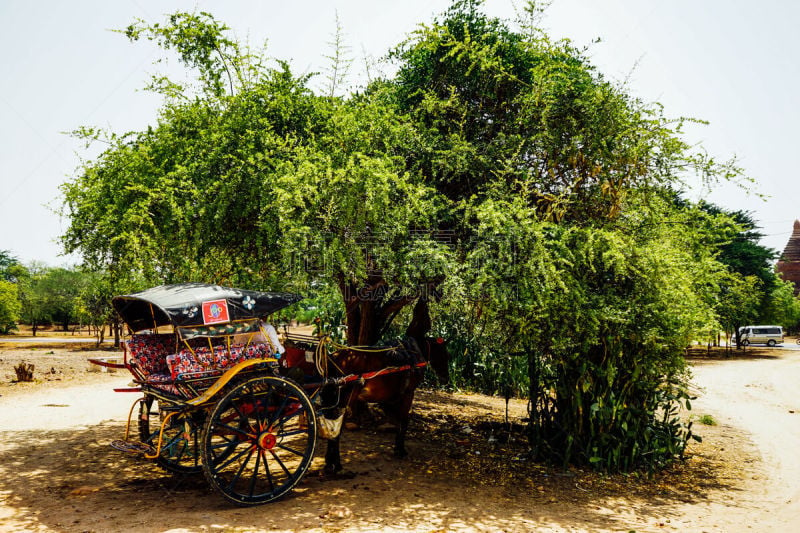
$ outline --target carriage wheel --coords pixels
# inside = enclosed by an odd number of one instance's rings
[[[238,385],[223,396],[213,409],[207,423],[202,443],[203,471],[211,485],[229,500],[240,505],[255,505],[275,500],[290,491],[301,479],[312,461],[316,442],[316,420],[310,400],[303,390],[295,383],[279,377],[265,376],[250,379]]]
[[[155,462],[168,471],[183,474],[196,474],[202,471],[200,451],[200,435],[208,412],[201,410],[187,413],[182,413],[172,416],[163,430],[161,452]],[[158,417],[151,424],[149,406],[152,402],[144,401],[140,402],[139,417],[139,432],[141,441],[156,449],[162,420],[167,414],[163,409],[159,409]]]

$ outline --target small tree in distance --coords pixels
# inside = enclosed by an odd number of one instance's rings
[[[0,334],[6,335],[17,329],[17,323],[19,320],[22,307],[20,302],[16,284],[12,283],[8,281],[0,280]]]
[[[22,307],[19,298],[18,282],[26,276],[26,269],[20,264],[17,258],[12,255],[10,251],[4,250],[0,250],[0,334],[6,335],[17,329],[17,323],[19,320]]]

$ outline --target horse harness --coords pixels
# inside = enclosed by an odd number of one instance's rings
[[[406,373],[406,383],[402,389],[407,389],[410,384],[412,372],[421,375],[429,364],[430,346],[427,346],[428,358],[424,357],[416,341],[412,338],[400,339],[399,345],[388,347],[369,347],[341,345],[325,339],[319,344],[315,359],[318,370],[326,383],[342,386],[358,381],[360,386],[364,385],[367,381],[378,377],[401,372]],[[359,373],[347,373],[327,351],[326,345],[330,345],[340,352],[348,351],[360,353],[384,353],[390,365],[378,370]],[[328,364],[332,365],[341,375],[337,377],[328,377]]]

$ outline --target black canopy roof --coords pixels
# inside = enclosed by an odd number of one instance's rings
[[[222,324],[233,321],[264,317],[302,299],[298,294],[254,291],[199,283],[186,283],[159,286],[134,294],[118,296],[112,300],[112,305],[133,332],[165,325],[182,326],[194,326],[214,324]]]

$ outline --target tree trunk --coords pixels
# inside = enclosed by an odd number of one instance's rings
[[[546,407],[538,401],[542,398],[541,368],[540,361],[541,354],[535,350],[528,350],[529,395],[528,430],[528,438],[532,456],[534,458],[538,457],[542,444],[542,426],[545,420],[546,412],[540,412],[540,408]]]
[[[406,335],[414,339],[419,343],[423,342],[430,331],[432,326],[429,309],[428,300],[426,294],[419,297],[413,310],[412,319],[406,331]]]
[[[114,345],[115,349],[120,347],[121,326],[119,320],[115,319],[113,320],[114,328]]]
[[[370,346],[376,344],[399,311],[416,299],[416,295],[405,295],[398,289],[390,289],[382,276],[374,275],[369,276],[363,284],[357,285],[350,281],[345,280],[343,276],[339,275],[338,283],[345,307],[347,331],[347,343],[351,346]]]
[[[736,339],[737,349],[746,351],[747,347],[747,345],[743,345],[742,342],[742,336],[740,331],[740,327],[744,327],[737,324],[734,327],[735,335]]]
[[[102,344],[104,340],[104,336],[105,330],[103,326],[101,326],[97,328],[97,347],[99,348]]]

